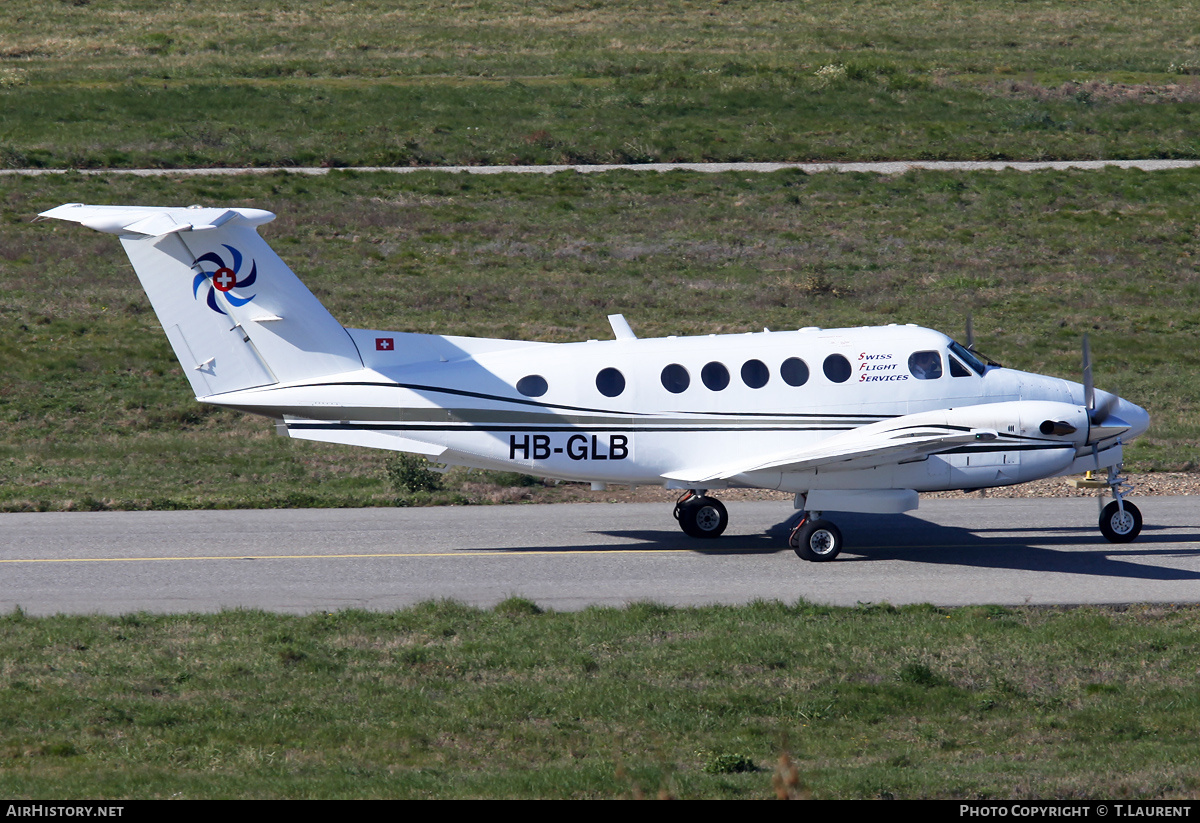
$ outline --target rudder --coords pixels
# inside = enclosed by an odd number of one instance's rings
[[[362,361],[352,338],[258,234],[256,227],[275,218],[273,213],[257,209],[157,208],[67,204],[41,214],[118,235],[197,397],[203,397],[276,383],[286,383],[362,368]]]

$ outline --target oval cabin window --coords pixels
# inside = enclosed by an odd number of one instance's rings
[[[792,357],[784,361],[780,369],[781,376],[785,383],[790,386],[797,387],[804,385],[809,379],[809,370],[805,362],[799,358]]]
[[[604,369],[599,372],[596,378],[596,385],[599,392],[607,397],[615,397],[620,395],[624,391],[626,384],[625,379],[620,371],[614,368],[609,367]]]
[[[669,392],[676,393],[681,393],[687,389],[690,384],[690,377],[686,369],[682,366],[678,364],[671,364],[663,369],[661,375],[661,380],[662,384]]]
[[[519,392],[524,395],[530,397],[540,397],[546,393],[548,389],[547,381],[541,375],[531,375],[522,378],[517,382],[516,387]]]
[[[831,382],[838,383],[842,383],[848,380],[851,375],[852,371],[849,361],[842,354],[832,354],[827,357],[823,364],[823,370],[825,375]]]
[[[704,366],[701,373],[702,381],[706,387],[713,391],[720,391],[726,388],[730,381],[730,376],[728,370],[723,364],[713,361]]]
[[[761,388],[766,385],[769,380],[770,374],[768,367],[761,361],[754,359],[745,362],[741,369],[741,377],[744,383],[749,387],[755,389]]]

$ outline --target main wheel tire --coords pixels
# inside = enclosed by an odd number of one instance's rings
[[[829,521],[820,519],[805,521],[793,532],[789,541],[795,552],[800,558],[815,562],[823,562],[835,559],[841,551],[843,544],[842,536],[837,526]]]
[[[1114,543],[1125,543],[1133,541],[1140,533],[1143,523],[1141,514],[1137,507],[1128,501],[1123,502],[1123,514],[1117,502],[1112,501],[1104,508],[1099,518],[1099,528],[1105,538]]]
[[[678,507],[678,519],[682,530],[689,536],[699,538],[714,538],[720,536],[725,530],[728,524],[727,510],[721,502],[713,497],[704,496],[689,499]]]

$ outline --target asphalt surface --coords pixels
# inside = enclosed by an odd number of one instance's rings
[[[486,608],[516,595],[560,611],[649,600],[669,604],[746,603],[756,599],[833,603],[1035,604],[1200,603],[1200,530],[1196,497],[1149,497],[1136,500],[1147,524],[1137,542],[1124,545],[1106,543],[1096,528],[1098,506],[1092,499],[992,499],[923,501],[919,511],[903,515],[827,515],[841,526],[848,546],[834,563],[805,563],[784,546],[791,512],[786,503],[730,503],[731,526],[723,538],[701,542],[680,534],[666,504],[582,504],[393,509],[0,514],[0,612],[20,607],[32,616],[59,613],[208,612],[241,606],[295,614],[351,608],[389,610],[432,599],[451,598]]]

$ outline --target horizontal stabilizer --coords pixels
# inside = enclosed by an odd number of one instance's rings
[[[98,231],[120,235],[131,234],[155,237],[182,231],[201,231],[215,229],[236,218],[248,225],[260,225],[274,220],[275,214],[265,210],[245,208],[168,207],[164,208],[129,206],[97,206],[76,203],[63,205],[41,213],[40,217],[75,222]]]
[[[374,431],[348,427],[332,426],[305,420],[288,418],[278,425],[281,434],[286,427],[286,434],[291,438],[355,446],[409,452],[433,458],[441,455],[447,451],[447,446],[431,444],[405,437],[386,431],[378,430]]]

